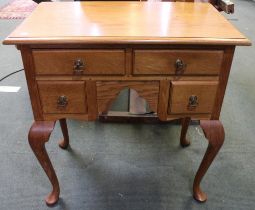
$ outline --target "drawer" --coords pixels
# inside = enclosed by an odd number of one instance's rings
[[[107,74],[116,75],[125,75],[125,50],[34,50],[33,54],[35,69],[36,74],[41,75],[45,74],[62,75],[109,75]]]
[[[134,50],[134,64],[133,73],[146,75],[147,74],[155,74],[153,75],[162,74],[173,74],[196,75],[218,75],[221,68],[223,57],[223,50]]]
[[[218,81],[172,81],[171,84],[170,97],[168,111],[169,114],[193,113],[211,113],[214,105],[215,99],[216,94],[218,86]]]
[[[87,113],[87,107],[85,87],[85,82],[81,81],[74,82],[70,81],[50,81],[52,82],[44,81],[38,81],[38,90],[39,88],[40,99],[43,111],[45,114],[56,113],[74,113],[72,114],[79,113]]]

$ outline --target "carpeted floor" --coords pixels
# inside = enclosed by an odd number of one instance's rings
[[[31,0],[13,0],[8,3],[0,8],[0,19],[23,19],[25,18],[36,8],[37,4]]]

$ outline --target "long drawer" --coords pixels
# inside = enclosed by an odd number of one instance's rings
[[[142,50],[138,49],[134,51],[134,57],[133,74],[139,75],[154,75],[161,74],[168,75],[166,74],[175,75],[215,75],[219,74],[221,67],[223,59],[223,50],[160,50]]]
[[[193,114],[204,113],[211,113],[214,106],[216,93],[218,86],[218,81],[171,81],[170,97],[168,110],[168,114],[184,114],[186,113],[190,114],[195,113]]]
[[[92,75],[125,75],[125,50],[120,49],[104,50],[100,50],[94,49],[92,50],[33,50],[32,54],[34,59],[35,71],[37,75]]]
[[[38,81],[38,86],[40,98],[41,103],[44,114],[65,113],[70,114],[87,113],[87,106],[85,86],[85,81],[50,81],[52,82],[44,81]]]

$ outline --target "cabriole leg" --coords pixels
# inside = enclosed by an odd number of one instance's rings
[[[59,120],[61,128],[63,134],[63,138],[59,143],[59,147],[63,149],[67,149],[67,148],[69,145],[69,139],[68,130],[67,126],[66,119],[61,119]]]
[[[182,147],[186,147],[190,145],[190,141],[188,140],[187,140],[186,136],[188,128],[188,127],[190,123],[191,118],[189,117],[184,117],[186,118],[182,118],[181,121],[182,126],[180,140],[180,144]]]
[[[223,126],[220,121],[216,120],[201,120],[200,123],[201,128],[202,128],[206,138],[208,139],[208,147],[203,159],[198,170],[194,180],[193,189],[193,195],[196,200],[200,202],[205,202],[207,199],[207,195],[202,191],[200,187],[200,183],[212,162],[216,156],[222,145],[225,137],[224,130]]]
[[[53,189],[51,193],[47,196],[45,200],[47,205],[53,205],[57,202],[59,198],[60,190],[58,180],[53,167],[49,158],[47,152],[45,148],[45,143],[48,142],[50,135],[53,130],[55,125],[55,121],[35,121],[29,131],[28,140],[30,145],[34,153],[45,172],[49,179],[52,185]]]

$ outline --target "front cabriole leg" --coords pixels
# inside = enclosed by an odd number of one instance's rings
[[[202,191],[200,187],[200,183],[212,162],[216,156],[222,145],[224,141],[225,136],[224,129],[222,123],[218,120],[200,120],[200,125],[205,135],[205,136],[208,140],[208,147],[203,159],[198,170],[194,180],[193,187],[193,195],[196,200],[200,202],[205,202],[207,199],[207,195]]]
[[[55,125],[55,121],[35,121],[29,131],[28,140],[30,145],[34,153],[41,165],[49,179],[52,185],[53,189],[51,193],[47,196],[45,200],[47,205],[53,205],[57,202],[59,198],[60,190],[58,180],[53,167],[49,158],[47,152],[45,148],[45,143],[48,142],[50,135],[53,130]]]

